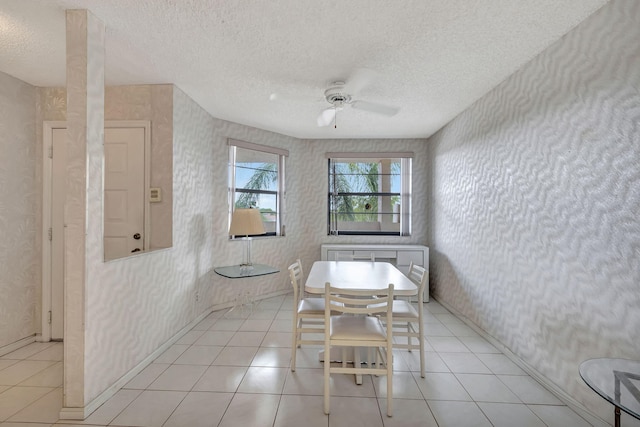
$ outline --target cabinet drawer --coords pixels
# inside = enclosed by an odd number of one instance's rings
[[[397,254],[396,251],[386,250],[356,250],[354,252],[354,256],[361,257],[368,257],[372,253],[374,253],[376,259],[395,259]]]
[[[354,255],[353,251],[345,250],[331,250],[327,251],[327,261],[336,261],[338,255]],[[369,257],[369,253],[365,255]]]
[[[397,251],[397,265],[404,265],[408,266],[412,262],[417,265],[424,266],[423,251]]]

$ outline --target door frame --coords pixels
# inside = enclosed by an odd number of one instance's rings
[[[38,341],[47,342],[51,340],[51,325],[49,321],[49,314],[52,304],[51,292],[52,288],[51,266],[52,262],[51,244],[49,238],[49,230],[52,226],[51,221],[52,199],[51,193],[52,173],[52,159],[50,155],[52,148],[52,133],[54,129],[67,129],[67,121],[43,121],[42,166],[42,247],[41,320],[41,335]],[[150,121],[142,120],[118,120],[114,121],[105,121],[105,128],[145,128],[144,153],[144,166],[145,170],[144,177],[145,200],[144,205],[144,229],[145,237],[143,250],[147,250],[149,246],[150,224],[150,202],[149,198],[151,154],[150,146],[151,140],[151,126]],[[104,170],[102,179],[104,180]]]

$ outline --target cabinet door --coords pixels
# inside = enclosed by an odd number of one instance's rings
[[[417,265],[424,266],[423,251],[400,251],[400,249],[397,253],[397,266],[408,266],[412,262]]]

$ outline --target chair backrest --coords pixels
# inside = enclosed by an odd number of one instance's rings
[[[301,260],[297,258],[296,262],[289,266],[288,268],[290,279],[290,281],[294,291],[294,301],[296,305],[299,299],[303,294],[300,287],[302,286],[303,278],[303,273]]]
[[[375,262],[375,253],[371,251],[370,255],[357,255],[346,253],[337,252],[335,256],[335,261],[368,261]]]
[[[426,273],[426,268],[422,267],[411,262],[408,274],[409,279],[413,281],[418,287],[418,294],[419,302],[422,303],[423,301],[423,294],[426,284],[428,277]]]
[[[388,323],[392,321],[392,305],[394,285],[390,283],[388,288],[380,290],[356,290],[332,287],[329,283],[325,283],[325,321],[328,321],[331,313],[367,314],[365,315],[386,313]]]

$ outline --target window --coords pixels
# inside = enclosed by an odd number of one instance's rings
[[[328,235],[389,235],[406,236],[410,235],[411,219],[411,160],[414,153],[327,153],[328,161]]]
[[[234,208],[256,208],[260,210],[266,234],[271,236],[284,235],[284,227],[283,216],[284,204],[283,200],[284,192],[284,175],[285,157],[289,155],[287,150],[270,147],[237,140],[229,139],[229,225]]]

